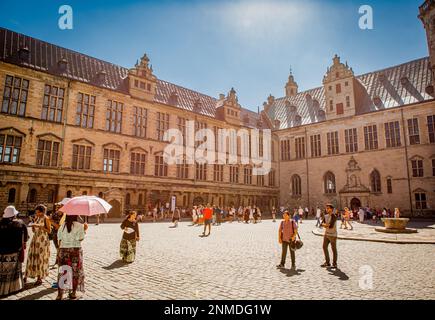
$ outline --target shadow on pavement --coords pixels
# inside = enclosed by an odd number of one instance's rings
[[[284,274],[288,277],[294,276],[297,275],[301,275],[303,271],[304,272],[306,271],[303,269],[295,269],[297,270],[291,269],[286,269],[282,268],[281,270],[280,268],[280,272]]]
[[[339,269],[336,269],[334,270],[330,268],[328,268],[328,271],[330,275],[333,275],[339,278],[339,280],[349,280],[349,278],[344,272]]]
[[[20,300],[32,300],[39,299],[47,295],[51,294],[58,291],[57,290],[57,289],[50,288],[46,288],[46,289],[40,291],[36,293],[25,296],[19,299]]]
[[[103,269],[107,270],[111,270],[124,267],[128,265],[128,263],[121,260],[115,260],[111,265],[103,267]]]

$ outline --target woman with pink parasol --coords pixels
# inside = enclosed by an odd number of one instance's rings
[[[81,243],[84,240],[87,224],[83,224],[77,221],[79,216],[90,216],[108,212],[112,206],[99,197],[91,196],[81,196],[73,198],[65,203],[60,211],[66,213],[65,223],[59,228],[57,236],[59,243],[59,248],[58,263],[59,267],[58,282],[58,293],[57,300],[61,300],[65,290],[70,290],[69,299],[77,299],[76,292],[79,291],[84,292],[84,282],[83,253]]]

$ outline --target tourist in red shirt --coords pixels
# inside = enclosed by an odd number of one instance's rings
[[[202,236],[209,236],[211,231],[211,226],[213,215],[213,210],[210,205],[211,204],[207,204],[207,206],[203,209],[204,223],[204,230]],[[206,234],[206,229],[208,225],[209,231],[207,235]]]

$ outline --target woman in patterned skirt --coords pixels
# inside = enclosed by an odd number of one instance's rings
[[[76,292],[79,291],[84,292],[84,277],[85,279],[83,264],[83,252],[81,247],[81,243],[84,239],[86,229],[88,226],[78,222],[78,216],[74,215],[67,215],[65,221],[64,225],[59,228],[57,235],[59,243],[59,249],[58,260],[59,264],[58,287],[58,293],[57,300],[61,300],[63,297],[64,290],[71,290],[69,296],[70,299],[77,299]],[[67,273],[68,272],[72,272],[72,283],[68,283],[68,279],[71,279]]]
[[[42,205],[38,205],[35,209],[35,223],[31,224],[33,233],[34,233],[31,241],[27,259],[24,282],[26,282],[28,277],[33,278],[38,278],[34,285],[38,285],[42,284],[42,280],[48,275],[49,269],[50,247],[49,233],[51,232],[51,225],[50,220],[46,215],[46,207]]]
[[[121,259],[125,262],[130,263],[135,260],[136,250],[136,242],[139,241],[139,231],[138,224],[136,220],[137,213],[134,211],[130,211],[126,219],[122,223],[120,228],[124,230],[123,235],[120,245],[120,253]]]
[[[0,296],[11,294],[21,290],[24,287],[22,269],[22,263],[24,260],[24,253],[25,247],[28,237],[27,228],[21,220],[16,219],[17,211],[14,206],[8,206],[4,211],[3,217],[0,222]]]

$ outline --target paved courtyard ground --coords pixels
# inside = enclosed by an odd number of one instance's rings
[[[90,225],[83,245],[85,258],[86,290],[81,299],[324,299],[332,297],[338,299],[435,299],[435,244],[395,244],[359,241],[339,240],[339,271],[326,270],[319,267],[323,263],[322,238],[313,234],[314,221],[305,221],[299,229],[304,245],[297,253],[297,271],[279,270],[275,267],[280,259],[280,247],[277,241],[278,223],[267,220],[259,224],[227,223],[213,228],[211,237],[199,238],[203,227],[192,227],[185,221],[177,228],[169,228],[169,223],[145,223],[140,225],[141,239],[138,246],[136,262],[127,266],[118,262],[118,255],[121,230],[118,224]],[[57,270],[53,269],[43,285],[23,291],[5,299],[55,299],[56,291],[50,288],[55,279]],[[373,270],[372,289],[367,277],[369,270]],[[54,247],[52,247],[51,265],[54,261]]]

